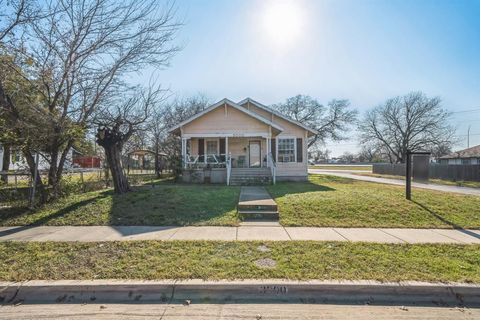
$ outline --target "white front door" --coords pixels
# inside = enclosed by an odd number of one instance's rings
[[[249,144],[249,167],[260,167],[261,165],[261,145],[260,141],[250,141]]]

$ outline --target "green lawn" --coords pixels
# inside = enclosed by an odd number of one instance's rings
[[[325,175],[311,175],[308,182],[278,183],[274,186],[269,186],[268,189],[277,202],[279,206],[281,224],[289,226],[323,226],[356,227],[447,228],[459,227],[480,228],[480,197],[433,191],[413,188],[412,201],[405,200],[404,187],[373,183]]]
[[[396,281],[411,280],[442,282],[450,281],[480,283],[480,245],[418,245],[327,242],[237,242],[189,241],[163,242],[157,241],[135,241],[129,242],[78,243],[38,242],[0,242],[0,280],[11,281],[21,281],[35,279],[187,279],[195,278],[208,279],[280,278],[285,279],[328,279]],[[269,258],[276,262],[276,266],[269,268],[260,267],[255,264],[256,259]],[[266,245],[271,251],[261,252],[257,247],[262,244]]]
[[[480,181],[453,181],[441,179],[429,179],[429,183],[436,184],[445,185],[456,186],[467,187],[476,188],[480,188]],[[405,180],[405,176],[390,175],[382,174],[370,173],[366,173],[361,172],[357,173],[353,173],[361,176],[368,176],[375,177],[392,179],[401,180]]]
[[[48,204],[33,213],[22,207],[0,208],[0,225],[122,225],[236,225],[238,221],[236,208],[240,187],[184,185],[167,182],[149,186],[137,187],[134,191],[121,196],[116,195],[110,190],[87,192],[69,196]]]
[[[470,196],[413,188],[413,201],[404,200],[404,187],[372,183],[325,175],[311,175],[308,182],[280,182],[267,188],[279,205],[280,221],[283,225],[292,226],[380,227],[452,228],[457,227],[480,228],[480,197]],[[32,212],[21,206],[3,206],[0,202],[0,225],[8,226],[13,225],[237,225],[239,221],[236,210],[240,187],[229,187],[221,185],[199,185],[177,184],[162,180],[153,187],[149,185],[138,187],[134,191],[121,196],[116,195],[110,190],[87,192],[69,196],[48,204]]]
[[[311,165],[308,167],[312,169],[331,170],[354,170],[369,171],[373,170],[371,165]]]

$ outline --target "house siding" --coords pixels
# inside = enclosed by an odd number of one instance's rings
[[[268,133],[269,129],[268,125],[234,108],[227,105],[227,108],[223,107],[219,107],[183,126],[182,130],[183,134],[207,134],[230,133],[234,134],[257,133],[257,132]]]
[[[245,102],[242,106],[251,112],[256,114],[277,125],[283,129],[281,132],[265,123],[229,105],[219,107],[195,119],[181,127],[181,135],[189,139],[190,149],[190,154],[198,154],[198,137],[202,136],[207,140],[209,135],[227,134],[234,135],[229,137],[228,142],[228,152],[231,153],[233,158],[240,155],[245,155],[248,163],[248,142],[251,140],[257,140],[261,141],[262,162],[264,157],[268,151],[267,141],[265,138],[270,137],[276,141],[275,159],[277,159],[277,167],[276,174],[279,180],[303,180],[307,179],[308,173],[308,149],[307,147],[309,131],[298,125],[282,118],[249,102]],[[278,161],[278,139],[283,138],[294,138],[297,147],[297,139],[302,139],[302,157],[301,162],[297,162],[298,157],[295,151],[295,162],[284,163]],[[248,137],[250,134],[258,137]],[[247,148],[246,152],[243,148]],[[220,139],[216,137],[214,139]]]
[[[278,159],[278,139],[283,137],[288,138],[295,138],[293,139],[301,138],[303,142],[302,152],[303,156],[302,162],[291,162],[287,163],[277,162],[277,176],[282,180],[289,180],[289,178],[301,177],[301,179],[307,179],[308,173],[308,165],[307,161],[308,157],[308,151],[307,131],[303,128],[262,109],[249,102],[245,102],[242,106],[253,112],[254,112],[280,126],[284,129],[280,134],[275,137],[276,141],[276,150],[277,154],[274,159]]]

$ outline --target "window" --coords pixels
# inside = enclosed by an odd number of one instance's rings
[[[462,164],[465,165],[471,164],[471,163],[470,159],[462,159]]]
[[[278,162],[295,162],[295,139],[293,138],[289,138],[285,139],[278,139]]]
[[[218,147],[217,141],[215,140],[207,140],[206,143],[206,151],[207,155],[216,155],[218,150],[217,145]]]

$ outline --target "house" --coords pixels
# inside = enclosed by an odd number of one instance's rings
[[[450,164],[454,165],[465,164],[480,164],[480,145],[478,145],[473,147],[462,150],[440,157],[439,160],[440,164]]]
[[[235,184],[253,184],[262,182],[267,183],[279,180],[306,180],[308,173],[307,153],[308,139],[318,132],[252,99],[248,98],[236,103],[228,99],[224,99],[212,105],[201,112],[180,123],[169,130],[170,133],[181,137],[182,149],[183,180],[193,182],[205,182]]]
[[[16,171],[23,171],[28,170],[28,165],[26,160],[21,150],[17,148],[12,148],[10,152],[9,170]],[[71,168],[73,159],[77,156],[81,154],[72,148],[69,152],[66,159],[65,166],[67,168]],[[40,171],[48,170],[50,166],[49,162],[45,158],[41,156],[40,157],[39,163],[38,167]],[[4,149],[2,145],[0,145],[0,171],[3,166],[3,161]]]
[[[155,170],[155,161],[156,159],[154,151],[146,149],[137,149],[127,153],[127,155],[123,157],[122,161],[127,168],[128,173],[130,169],[139,170]],[[158,154],[158,162],[159,170],[162,171],[166,168],[167,164],[167,154],[160,152]]]

